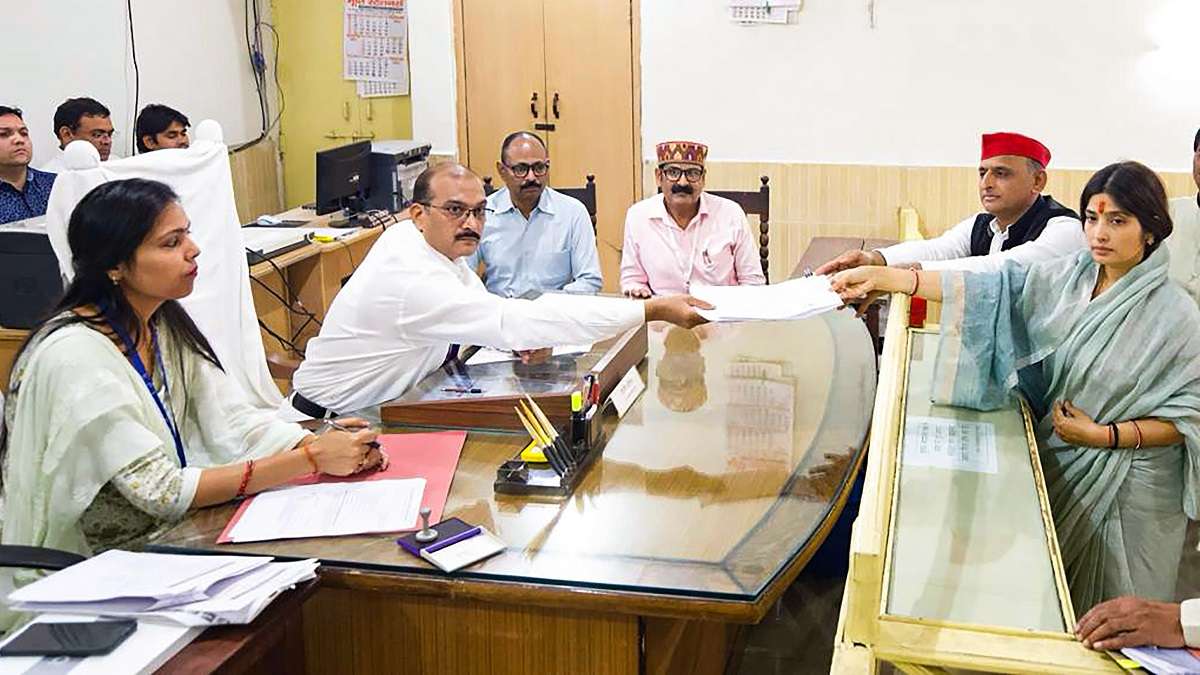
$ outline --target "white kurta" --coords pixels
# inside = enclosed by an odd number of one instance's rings
[[[988,255],[972,256],[970,248],[971,236],[976,216],[971,215],[940,236],[932,239],[908,241],[879,249],[889,265],[903,265],[918,263],[927,271],[948,270],[975,272],[997,272],[1009,259],[1024,265],[1075,253],[1087,247],[1081,221],[1069,216],[1060,216],[1049,219],[1043,231],[1036,239],[1003,251],[1002,246],[1007,240],[1009,230],[999,230],[993,217],[989,224],[993,234]]]
[[[451,344],[490,346],[503,349],[533,349],[556,345],[585,343],[609,337],[639,325],[644,321],[644,302],[625,299],[553,294],[544,295],[534,301],[504,298],[491,294],[462,258],[452,261],[431,247],[410,220],[394,225],[379,238],[351,279],[335,298],[318,335],[307,344],[305,359],[293,378],[294,389],[321,406],[343,414],[375,406],[398,397],[444,362]],[[288,419],[304,418],[285,400],[280,412]]]
[[[1165,243],[1170,253],[1168,274],[1171,279],[1182,285],[1193,299],[1200,303],[1200,204],[1197,195],[1193,195],[1170,200],[1170,213],[1173,224],[1173,232],[1166,238]]]
[[[202,252],[197,260],[200,271],[191,295],[180,301],[209,342],[229,375],[236,381],[253,405],[274,410],[282,398],[269,373],[251,292],[245,251],[233,193],[227,148],[221,140],[219,126],[207,120],[196,126],[196,140],[190,148],[163,150],[100,164],[94,148],[84,140],[71,143],[66,150],[66,170],[58,175],[50,197],[46,217],[47,231],[65,277],[73,278],[72,258],[66,232],[72,210],[91,189],[107,181],[131,178],[145,178],[164,182],[175,190],[191,222],[192,237]]]

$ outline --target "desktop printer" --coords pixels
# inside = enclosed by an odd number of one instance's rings
[[[372,142],[370,161],[370,187],[367,200],[367,208],[384,210],[390,213],[398,212],[410,203],[413,186],[418,175],[427,168],[431,144],[426,142],[409,140],[381,140]]]

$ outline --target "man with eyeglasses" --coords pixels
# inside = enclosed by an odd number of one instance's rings
[[[109,109],[94,99],[85,97],[67,99],[57,108],[54,117],[54,131],[59,143],[59,149],[53,158],[43,165],[42,170],[60,173],[65,169],[62,152],[68,144],[76,140],[83,140],[92,144],[99,154],[101,162],[110,159],[114,130]]]
[[[283,402],[280,412],[285,419],[326,418],[364,410],[399,397],[431,372],[456,359],[459,345],[477,345],[524,351],[564,344],[590,343],[619,334],[650,320],[664,320],[688,328],[704,322],[693,307],[709,308],[704,302],[682,295],[637,301],[620,298],[546,294],[533,301],[490,294],[465,260],[476,252],[488,213],[481,179],[463,166],[445,162],[425,170],[416,180],[408,219],[393,226],[381,235],[348,283],[335,297],[318,335],[308,343],[305,359],[293,378],[294,393]]]
[[[763,285],[765,277],[744,211],[736,202],[704,192],[707,146],[690,140],[659,143],[656,148],[658,163],[655,176],[661,192],[630,207],[626,216],[621,267],[621,290],[628,297],[647,298],[656,295],[688,292],[691,284],[716,285]]]
[[[546,147],[538,136],[527,132],[514,132],[504,139],[496,166],[505,186],[488,197],[490,213],[487,227],[477,251],[467,263],[474,269],[483,264],[483,281],[490,292],[507,297],[520,297],[533,291],[564,291],[574,293],[595,293],[601,289],[602,279],[594,231],[585,206],[579,201],[548,187],[550,164]]]

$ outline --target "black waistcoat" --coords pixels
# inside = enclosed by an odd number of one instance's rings
[[[1042,232],[1050,219],[1061,216],[1067,216],[1078,218],[1077,214],[1048,195],[1040,195],[1019,220],[1008,227],[1008,239],[1002,245],[1001,250],[1008,250],[1014,247],[1036,239]],[[976,217],[971,235],[970,256],[988,255],[993,235],[990,224],[994,216],[985,212]]]

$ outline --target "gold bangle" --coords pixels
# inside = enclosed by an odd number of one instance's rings
[[[1143,439],[1142,433],[1138,424],[1136,420],[1131,420],[1132,423],[1135,429],[1136,437],[1136,445],[1134,449],[1138,450],[1142,447]]]

